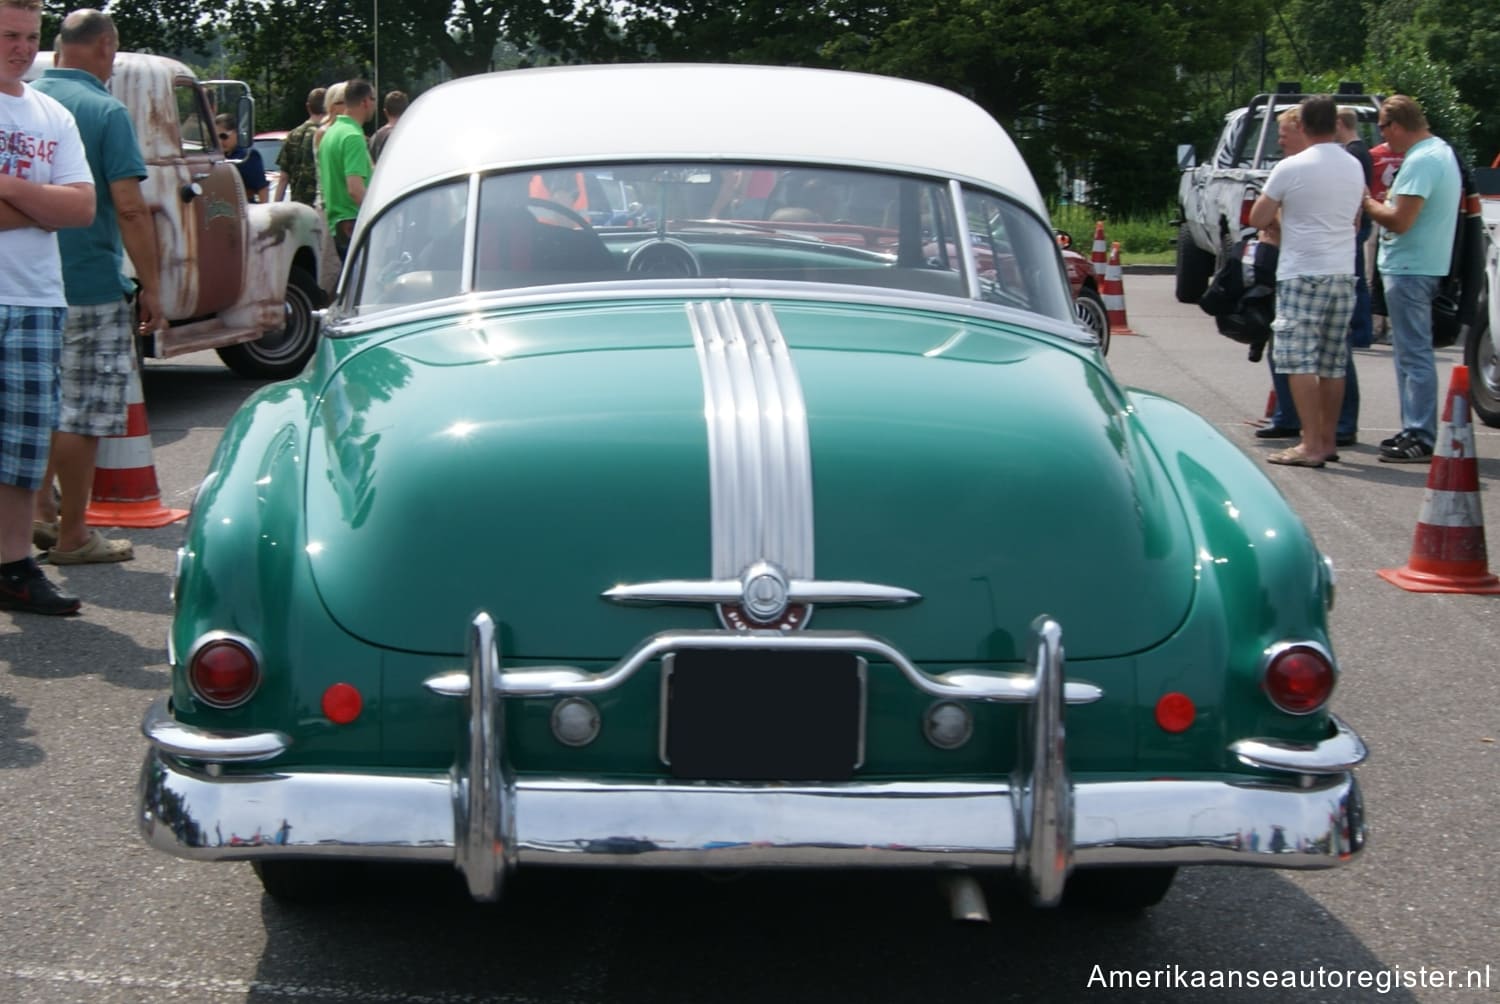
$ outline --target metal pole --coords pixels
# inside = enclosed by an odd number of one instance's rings
[[[372,85],[377,103],[377,126],[382,99],[379,84],[379,71],[378,67],[379,49],[379,5],[378,0],[372,0],[373,10],[373,46]]]

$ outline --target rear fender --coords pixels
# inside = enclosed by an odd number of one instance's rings
[[[1326,738],[1330,727],[1326,710],[1300,717],[1278,711],[1260,689],[1264,655],[1272,645],[1286,640],[1313,641],[1332,651],[1327,629],[1327,578],[1321,555],[1304,525],[1263,471],[1203,419],[1173,401],[1132,389],[1128,394],[1137,420],[1142,424],[1181,497],[1195,538],[1200,609],[1191,621],[1200,625],[1215,614],[1220,627],[1194,647],[1198,658],[1223,662],[1222,714],[1219,718],[1226,766],[1233,766],[1226,743],[1250,736],[1268,736],[1294,742],[1313,742]],[[1143,705],[1150,708],[1161,694],[1142,692]],[[1146,731],[1161,741],[1166,736],[1154,728]]]

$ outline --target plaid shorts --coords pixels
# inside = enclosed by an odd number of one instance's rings
[[[122,300],[114,303],[69,307],[63,334],[60,364],[61,410],[58,426],[60,431],[91,437],[118,436],[126,432],[128,387],[134,364],[131,306]]]
[[[1348,327],[1355,304],[1356,276],[1350,275],[1297,276],[1277,282],[1275,316],[1271,326],[1273,334],[1272,363],[1277,374],[1315,374],[1321,378],[1334,379],[1345,377],[1348,363]]]
[[[57,424],[60,407],[58,373],[61,333],[67,309],[58,307],[0,306],[0,483],[34,491],[41,487],[50,450],[51,435]]]

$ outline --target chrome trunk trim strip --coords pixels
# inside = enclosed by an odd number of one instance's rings
[[[646,583],[624,584],[611,588],[602,594],[606,599],[623,604],[701,604],[738,602],[741,598],[742,582],[735,580],[667,580]],[[789,584],[788,602],[821,605],[902,605],[917,602],[922,596],[912,590],[866,582],[793,579]]]
[[[793,578],[813,577],[812,481],[806,410],[796,373],[770,304],[727,300],[688,302],[686,310],[703,379],[709,455],[712,535],[711,576],[720,581],[736,578],[755,561],[773,562]]]

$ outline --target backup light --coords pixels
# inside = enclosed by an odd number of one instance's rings
[[[1290,714],[1303,715],[1315,712],[1325,704],[1331,695],[1335,680],[1331,659],[1321,646],[1310,643],[1297,643],[1279,646],[1268,653],[1263,678],[1263,687],[1268,697],[1276,707]]]
[[[926,712],[923,722],[924,735],[931,744],[940,749],[949,750],[958,748],[968,743],[973,731],[973,720],[970,710],[962,704],[951,701],[942,701],[932,705]]]
[[[260,657],[255,647],[246,639],[221,633],[213,633],[200,640],[189,656],[187,677],[190,688],[198,699],[212,707],[222,709],[233,708],[248,701],[258,687],[261,677]]]
[[[599,735],[601,721],[598,710],[591,702],[580,698],[567,698],[555,704],[551,716],[551,728],[556,739],[563,744],[572,747],[581,747],[589,744]]]

